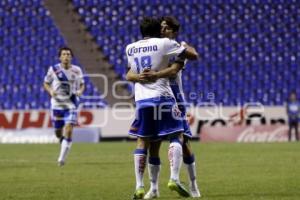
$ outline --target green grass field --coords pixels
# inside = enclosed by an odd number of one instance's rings
[[[58,168],[56,161],[59,149],[58,144],[48,145],[0,145],[0,199],[7,200],[11,199],[50,200],[127,200],[131,199],[135,184],[132,153],[135,148],[135,142],[103,142],[99,144],[74,144],[66,166]],[[249,144],[201,144],[193,141],[192,145],[197,158],[198,183],[201,189],[202,199],[252,200],[263,199],[300,199],[300,145],[295,143]],[[167,142],[161,148],[162,166],[160,182],[161,200],[181,199],[178,195],[169,191],[166,186],[169,175],[169,167],[167,159]],[[188,183],[185,169],[183,165],[181,176],[183,182]],[[145,177],[146,188],[149,188],[147,172]]]

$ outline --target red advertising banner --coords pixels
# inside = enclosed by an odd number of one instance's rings
[[[17,130],[31,128],[48,128],[52,127],[52,125],[50,117],[50,111],[42,110],[20,111],[15,110],[17,111],[6,111],[0,112],[0,129],[13,129]],[[84,126],[88,125],[92,123],[94,119],[94,114],[93,112],[88,110],[84,110],[79,113],[79,125]]]

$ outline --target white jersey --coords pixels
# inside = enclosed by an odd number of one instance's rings
[[[177,56],[183,52],[186,49],[175,41],[167,38],[151,38],[149,39],[144,39],[128,45],[126,48],[126,52],[128,60],[128,64],[132,71],[136,73],[141,73],[145,68],[149,68],[152,70],[158,71],[168,67],[169,65],[169,61],[171,57]],[[135,83],[135,101],[143,100],[158,97],[165,96],[169,96],[174,97],[173,93],[171,89],[169,79],[167,78],[159,78],[156,82],[148,84]]]
[[[76,104],[74,101],[73,97],[78,98],[73,94],[76,94],[76,91],[80,88],[80,84],[83,84],[84,82],[82,70],[78,66],[74,65],[73,65],[68,69],[63,68],[60,63],[50,67],[43,81],[49,84],[50,84],[52,89],[56,91],[57,95],[55,98],[51,97],[51,108],[54,109],[74,109],[76,108]]]

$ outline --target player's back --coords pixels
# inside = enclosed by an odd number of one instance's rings
[[[184,48],[182,47],[176,42],[166,38],[151,38],[147,39],[144,39],[128,45],[126,48],[126,51],[129,65],[132,71],[136,73],[142,73],[145,68],[157,71],[161,70],[168,67],[169,60],[171,56],[175,56],[183,52]],[[162,78],[151,84],[147,84],[135,83],[135,97],[136,101],[144,99],[152,98],[162,96],[173,96],[170,86],[169,79],[165,78]]]

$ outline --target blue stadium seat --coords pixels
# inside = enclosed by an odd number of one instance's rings
[[[0,48],[0,71],[2,75],[0,78],[0,86],[5,85],[0,90],[0,109],[46,109],[50,107],[50,102],[49,95],[42,89],[43,79],[49,66],[54,63],[59,61],[55,59],[57,56],[57,51],[59,47],[65,45],[64,39],[50,17],[49,12],[44,6],[41,0],[5,0],[0,2],[0,18],[1,22],[0,41],[3,44]],[[91,83],[88,78],[86,83]],[[78,64],[75,57],[74,62]],[[102,102],[103,100],[98,100]],[[91,2],[95,3],[96,1]]]
[[[192,0],[187,3],[183,0],[169,1],[147,0],[131,2],[126,0],[116,1],[110,1],[110,5],[119,5],[119,9],[113,7],[109,8],[101,6],[102,0],[72,0],[83,21],[96,20],[99,28],[93,27],[90,23],[86,23],[92,34],[120,77],[125,76],[126,58],[123,53],[126,45],[140,38],[138,23],[143,15],[164,15],[168,14],[177,16],[182,26],[181,32],[178,38],[179,41],[183,40],[188,42],[197,48],[201,56],[200,62],[190,62],[184,72],[183,81],[186,92],[215,92],[217,97],[215,101],[227,105],[234,105],[240,102],[259,101],[267,105],[282,105],[291,87],[283,82],[296,83],[300,78],[300,73],[297,69],[296,58],[300,56],[300,48],[297,44],[300,28],[298,27],[300,4],[295,0],[286,1],[280,0],[275,4],[272,0],[262,2],[254,0],[246,4],[242,1],[232,0],[220,0],[216,1],[202,0]],[[204,98],[195,100],[188,97],[189,101],[195,103],[208,100]],[[116,25],[118,21],[122,26]],[[190,84],[192,80],[196,84]]]

